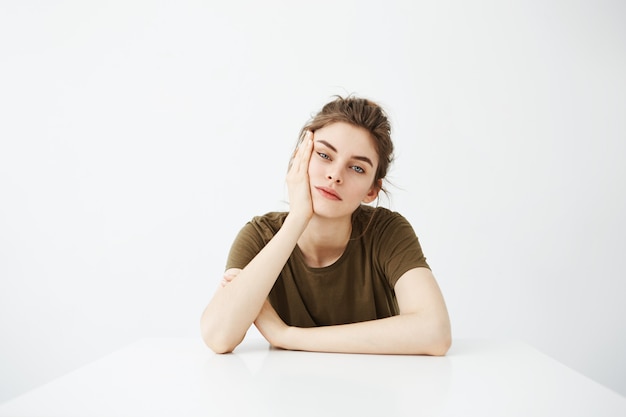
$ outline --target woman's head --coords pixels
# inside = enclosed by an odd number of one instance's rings
[[[380,185],[386,176],[393,157],[393,144],[391,138],[391,127],[387,116],[382,108],[377,104],[367,99],[354,97],[345,97],[337,96],[335,100],[328,103],[304,126],[300,134],[301,141],[308,130],[315,131],[336,122],[344,122],[366,130],[369,134],[378,155],[378,164],[374,181]]]

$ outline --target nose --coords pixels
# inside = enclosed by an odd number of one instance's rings
[[[342,184],[342,180],[339,175],[335,174],[330,174],[330,172],[327,176],[327,179],[338,184]]]

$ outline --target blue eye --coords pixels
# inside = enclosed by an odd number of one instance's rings
[[[352,169],[358,173],[365,173],[365,170],[362,168],[358,166],[353,166]]]

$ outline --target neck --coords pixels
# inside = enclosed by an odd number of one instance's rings
[[[315,267],[322,267],[331,265],[341,257],[347,245],[351,235],[352,228],[351,217],[339,219],[325,219],[313,216],[305,230],[298,241],[298,245],[303,255],[308,266]]]

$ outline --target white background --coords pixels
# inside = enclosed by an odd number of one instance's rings
[[[309,2],[269,1],[58,1],[2,0],[0,12],[0,401],[7,400],[144,336],[199,336],[199,317],[219,281],[229,246],[239,228],[253,215],[287,208],[284,180],[288,159],[300,128],[333,95],[353,93],[379,101],[391,115],[397,152],[387,205],[405,215],[414,226],[448,303],[455,336],[520,339],[626,396],[625,218],[626,198],[626,4],[619,1],[323,1]]]

